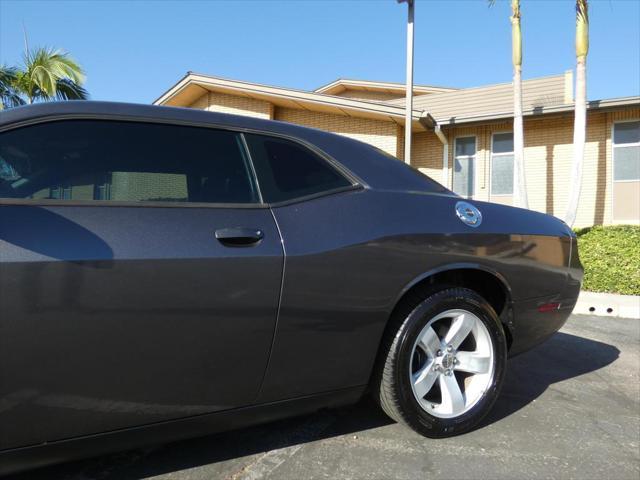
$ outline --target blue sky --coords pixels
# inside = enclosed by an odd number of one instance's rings
[[[24,23],[30,45],[50,45],[68,50],[87,70],[86,86],[93,99],[150,103],[189,70],[229,78],[310,90],[340,77],[404,82],[406,7],[393,0],[361,1],[326,0],[254,1],[144,1],[90,0],[58,1],[0,0],[0,63],[15,64],[22,58]],[[466,87],[511,81],[509,4],[503,1],[488,9],[486,0],[417,0],[416,13],[415,82],[421,84]],[[591,0],[591,46],[588,63],[588,98],[595,99],[640,94],[640,0]],[[574,2],[570,0],[522,0],[524,44],[524,78],[557,74],[574,67]]]

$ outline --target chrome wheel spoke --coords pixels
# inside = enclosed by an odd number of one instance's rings
[[[419,344],[424,351],[432,358],[436,356],[438,351],[441,347],[441,343],[439,338],[433,329],[434,328],[429,327],[424,330],[421,334],[419,340]]]
[[[470,333],[474,325],[475,318],[465,313],[461,313],[453,319],[451,326],[445,337],[445,343],[452,346],[456,350],[467,337]]]
[[[438,377],[438,372],[433,370],[433,366],[434,362],[429,362],[427,365],[413,375],[413,386],[416,396],[421,399],[431,390]]]
[[[454,414],[461,413],[465,407],[465,400],[462,392],[454,374],[449,375],[440,375],[440,386],[442,397],[442,401],[440,408],[444,413]]]
[[[467,372],[469,373],[480,374],[488,373],[491,366],[491,359],[489,356],[476,352],[457,351],[456,357],[458,362],[454,367],[455,370]]]
[[[414,397],[425,411],[438,418],[456,418],[468,411],[484,397],[493,380],[494,372],[494,350],[491,335],[487,327],[479,316],[466,309],[458,308],[440,312],[429,320],[417,336],[412,349],[410,367],[418,365],[417,371],[409,371],[409,380]],[[472,347],[475,351],[467,351]]]

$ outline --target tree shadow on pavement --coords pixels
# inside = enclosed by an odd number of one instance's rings
[[[284,420],[258,426],[160,446],[132,451],[36,470],[12,478],[35,480],[46,479],[85,480],[89,479],[112,480],[134,479],[175,472],[177,478],[181,478],[179,471],[200,466],[227,462],[224,468],[216,468],[216,475],[232,478],[241,477],[243,469],[250,461],[247,457],[287,447],[293,447],[315,441],[359,432],[388,425],[393,422],[367,396],[356,405],[334,410],[324,410],[307,416]],[[565,333],[558,333],[545,343],[531,351],[511,359],[502,394],[481,427],[498,421],[516,412],[540,396],[550,385],[600,369],[616,361],[620,352],[616,347],[604,343]]]

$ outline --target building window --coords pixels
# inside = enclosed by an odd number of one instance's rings
[[[514,148],[513,137],[513,133],[497,133],[493,135],[492,141],[491,164],[491,196],[502,195],[513,195]]]
[[[640,181],[640,121],[628,122],[614,124],[613,139],[614,181]]]
[[[455,139],[455,145],[454,149],[455,153],[454,159],[453,180],[453,191],[461,196],[469,198],[474,195],[475,172],[476,138],[472,136],[470,137],[460,137]]]
[[[61,185],[56,185],[49,188],[49,199],[57,199],[68,200],[72,198],[72,185],[67,183]]]
[[[612,215],[614,222],[631,223],[640,223],[640,121],[615,123],[613,127],[613,135],[612,150],[613,156]]]
[[[95,184],[94,187],[93,200],[111,200],[111,174],[107,173],[102,175]]]

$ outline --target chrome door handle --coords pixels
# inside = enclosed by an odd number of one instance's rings
[[[257,245],[264,238],[264,233],[261,229],[242,227],[232,227],[215,230],[215,238],[222,244],[229,247],[244,247]]]

